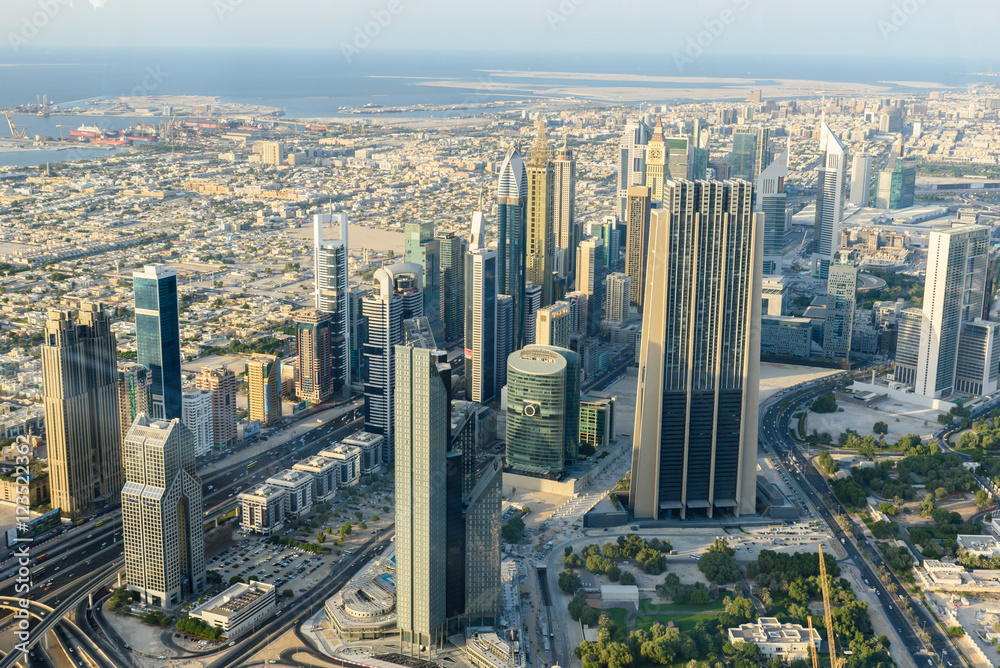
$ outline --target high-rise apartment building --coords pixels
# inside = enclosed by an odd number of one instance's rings
[[[568,145],[568,135],[561,148],[557,151],[553,164],[554,183],[553,188],[553,229],[555,236],[555,248],[562,249],[566,259],[563,275],[575,276],[575,248],[579,238],[579,229],[575,217],[576,195],[576,160],[572,150]]]
[[[394,358],[396,347],[404,342],[403,323],[404,319],[417,318],[423,316],[422,277],[422,266],[412,263],[401,263],[378,269],[373,277],[378,288],[365,296],[362,303],[362,312],[368,320],[368,337],[363,350],[369,372],[364,385],[365,401],[365,431],[385,436],[385,447],[383,451],[383,463],[388,464],[394,460],[394,390],[396,386]]]
[[[349,337],[350,377],[352,383],[361,383],[367,376],[367,365],[363,353],[364,345],[368,338],[368,319],[363,313],[363,299],[371,290],[367,288],[353,287],[349,291],[349,318],[350,332]]]
[[[177,283],[176,271],[161,264],[150,264],[133,274],[137,353],[137,362],[150,369],[152,376],[153,417],[170,419],[182,417],[182,384]]]
[[[319,214],[314,216],[315,309],[330,315],[330,357],[329,361],[334,393],[352,384],[350,358],[351,336],[349,295],[350,291],[348,264],[348,244],[349,222],[347,213]],[[335,223],[339,229],[339,239],[324,240],[324,225],[328,223]]]
[[[208,390],[196,390],[182,394],[182,424],[192,433],[194,453],[196,457],[204,456],[210,452],[214,443],[213,420],[213,393]]]
[[[123,536],[128,589],[139,594],[142,603],[158,607],[175,607],[186,597],[205,590],[206,586],[202,484],[196,473],[193,436],[179,419],[159,422],[141,414],[132,426],[124,444],[124,463],[125,485],[121,493]]]
[[[604,268],[608,271],[612,271],[618,268],[620,252],[619,233],[617,229],[617,222],[615,216],[605,216],[601,222],[595,222],[587,223],[585,227],[586,235],[600,238],[602,240]]]
[[[497,295],[497,316],[496,375],[496,393],[499,395],[502,388],[506,386],[506,359],[514,350],[515,335],[514,330],[514,312],[513,299],[508,295]]]
[[[536,333],[536,325],[537,313],[541,309],[542,299],[542,287],[529,282],[525,288],[524,311],[524,332],[523,337],[524,345],[530,345],[535,343]]]
[[[468,241],[462,236],[453,231],[437,232],[437,239],[440,245],[441,279],[441,305],[444,341],[455,341],[464,336],[465,262],[465,254],[468,249]]]
[[[123,442],[134,419],[141,413],[149,415],[152,411],[152,400],[151,391],[152,377],[150,371],[144,366],[134,362],[125,362],[117,364],[118,377],[117,381],[121,430],[121,437]]]
[[[296,395],[302,400],[320,403],[333,396],[333,366],[331,361],[333,332],[331,316],[326,312],[313,309],[306,309],[295,314],[295,322],[298,358],[296,372]]]
[[[630,304],[635,310],[642,311],[647,261],[647,247],[650,229],[650,217],[651,213],[649,187],[631,187],[628,192],[628,205],[627,230],[628,238],[626,248],[626,272],[631,280]]]
[[[431,348],[398,345],[394,353],[396,392],[395,396],[396,490],[396,534],[395,538],[397,623],[402,642],[429,647],[442,642],[446,631],[447,531],[448,492],[446,459],[450,435],[450,370],[445,352]]]
[[[618,198],[618,219],[626,220],[627,203],[629,195],[627,190],[634,186],[646,186],[646,174],[647,146],[651,136],[651,130],[643,121],[639,120],[626,125],[619,143],[619,155],[617,180]]]
[[[418,264],[422,269],[422,282],[421,287],[424,303],[422,316],[427,317],[436,341],[444,342],[444,332],[441,320],[441,288],[440,284],[441,264],[440,242],[435,236],[434,224],[429,222],[423,223],[406,223],[405,230],[404,262]]]
[[[528,185],[525,167],[517,145],[508,150],[500,169],[497,194],[498,210],[498,292],[513,297],[515,346],[523,345],[523,333],[525,324],[524,305],[526,246],[526,217]]]
[[[870,205],[871,199],[871,186],[873,162],[872,157],[866,153],[862,153],[855,156],[852,162],[850,197],[850,202],[860,207],[866,207]]]
[[[580,242],[577,249],[577,267],[576,282],[577,290],[587,295],[588,303],[586,326],[580,328],[591,336],[598,336],[601,330],[602,310],[604,299],[604,284],[605,274],[603,241],[599,238],[589,237]]]
[[[279,141],[265,141],[255,144],[254,149],[259,148],[259,152],[261,156],[261,160],[265,165],[275,166],[284,165],[287,154],[285,144]]]
[[[213,437],[215,447],[228,447],[235,444],[237,436],[237,413],[236,398],[237,382],[235,373],[223,365],[204,367],[195,377],[195,388],[201,390],[208,390],[212,392]]]
[[[926,397],[945,398],[957,392],[959,356],[964,329],[981,316],[984,297],[984,286],[988,259],[989,227],[976,225],[956,225],[950,228],[932,231],[929,236],[927,267],[915,383],[915,393]],[[975,337],[978,332],[970,332],[970,336]]]
[[[733,158],[731,174],[732,178],[745,180],[755,183],[758,176],[769,164],[769,131],[765,128],[742,128],[733,133]]]
[[[672,181],[667,184],[663,208],[654,212],[649,241],[650,254],[657,258],[646,276],[630,498],[630,509],[637,519],[725,512],[740,515],[755,513],[760,310],[762,246],[760,238],[763,214],[752,214],[752,185],[744,181]]]
[[[513,468],[546,475],[562,471],[566,464],[576,460],[579,446],[580,376],[581,371],[579,354],[567,349],[541,345],[529,345],[513,353],[508,359],[507,423],[506,427],[507,465]]]
[[[261,425],[270,425],[281,418],[280,369],[280,363],[276,357],[268,355],[255,355],[246,361],[246,375],[248,387],[248,416],[251,421],[260,420]]]
[[[569,348],[570,342],[570,334],[574,328],[571,316],[571,308],[569,303],[565,301],[559,301],[551,305],[542,308],[537,312],[535,332],[535,344],[565,348]]]
[[[788,173],[788,153],[786,149],[773,162],[760,173],[757,183],[756,200],[756,210],[764,214],[763,231],[763,275],[781,275],[787,218],[786,213],[786,196],[784,188]]]
[[[605,319],[612,322],[625,322],[629,319],[630,311],[631,287],[631,277],[624,273],[616,272],[608,275],[607,280],[607,303]]]
[[[74,517],[91,509],[99,502],[106,503],[115,498],[122,488],[121,444],[116,347],[116,338],[110,327],[110,321],[100,304],[84,302],[75,316],[69,311],[51,311],[45,324],[40,348],[51,507],[60,509],[63,516]]]
[[[497,335],[497,252],[483,247],[473,247],[466,253],[465,285],[466,289],[465,302],[465,363],[466,399],[487,404],[494,398],[496,391]],[[474,223],[473,244],[482,243],[482,216]]]
[[[832,132],[824,120],[821,127],[821,144],[822,162],[817,171],[817,187],[814,231],[813,276],[827,279],[829,265],[834,261],[839,250],[841,241],[841,226],[844,204],[844,193],[848,156],[846,148],[836,135]]]
[[[836,262],[830,265],[827,286],[827,302],[823,344],[824,355],[830,359],[845,360],[849,359],[852,339],[857,290],[858,268],[852,263]]]
[[[526,239],[526,279],[542,288],[541,297],[543,306],[550,304],[555,300],[553,282],[553,251],[554,231],[553,227],[554,169],[546,136],[544,121],[538,120],[537,133],[526,168],[527,180]]]

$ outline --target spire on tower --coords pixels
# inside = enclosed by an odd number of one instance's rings
[[[536,124],[537,131],[534,143],[531,149],[530,158],[528,164],[532,166],[544,166],[550,159],[550,154],[548,142],[545,129],[545,120],[539,119]]]

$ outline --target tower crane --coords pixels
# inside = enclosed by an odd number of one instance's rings
[[[819,664],[818,655],[815,644],[812,639],[814,632],[812,622],[812,617],[811,615],[807,617],[808,622],[809,640],[811,658],[813,668],[820,668]]]
[[[14,139],[26,140],[27,136],[25,130],[19,130],[14,123],[13,118],[10,112],[5,110],[3,114],[8,124],[11,134]]]
[[[821,585],[824,605],[825,619],[827,630],[831,668],[842,668],[846,660],[842,658],[838,660],[836,652],[829,589],[825,564],[822,549],[822,544],[819,544],[819,565]]]

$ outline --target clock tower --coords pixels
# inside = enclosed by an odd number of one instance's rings
[[[665,170],[667,160],[666,147],[663,135],[662,121],[658,116],[651,138],[648,143],[646,161],[646,183],[650,190],[651,201],[662,202]]]

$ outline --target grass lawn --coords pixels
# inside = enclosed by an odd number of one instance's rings
[[[638,608],[640,612],[686,612],[719,611],[724,610],[725,606],[724,600],[721,596],[718,600],[709,602],[705,604],[696,604],[692,603],[684,604],[656,604],[652,603],[652,599],[640,599]]]
[[[626,609],[622,608],[604,608],[601,614],[607,613],[619,628],[627,629],[627,625],[628,613]]]
[[[712,615],[690,614],[655,614],[651,615],[640,615],[636,617],[636,629],[648,629],[658,622],[664,625],[670,620],[676,623],[680,631],[685,632],[693,630],[697,622],[706,619],[711,619]]]

